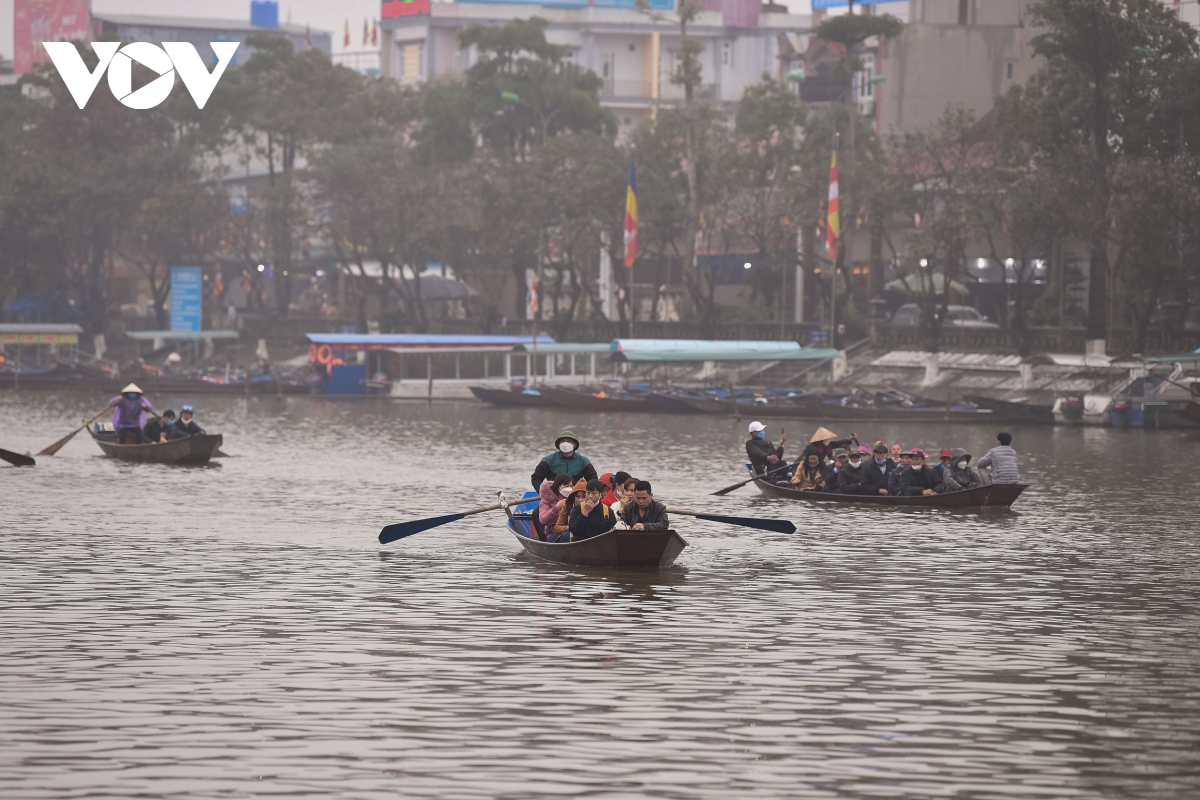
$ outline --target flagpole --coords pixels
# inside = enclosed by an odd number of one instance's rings
[[[838,235],[836,239],[837,245],[832,262],[831,271],[831,298],[829,343],[831,347],[836,347],[836,296],[837,262],[838,255],[841,251],[840,240],[840,218]],[[839,133],[835,130],[833,144],[834,157],[836,157],[839,141]],[[829,220],[826,221],[828,231]],[[840,207],[837,212],[840,216]]]

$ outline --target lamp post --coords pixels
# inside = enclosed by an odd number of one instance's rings
[[[561,107],[554,109],[548,116],[539,108],[523,100],[514,92],[501,92],[501,98],[515,104],[524,106],[534,111],[540,119],[542,124],[542,134],[540,143],[544,143],[548,135],[548,124],[561,109]]]

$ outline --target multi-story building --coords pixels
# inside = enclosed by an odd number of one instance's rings
[[[651,0],[649,14],[635,10],[633,0],[551,0],[526,4],[500,0],[471,0],[467,2],[431,3],[426,0],[386,0],[382,8],[381,74],[408,83],[460,75],[478,60],[474,48],[460,49],[457,34],[474,24],[500,26],[513,20],[539,17],[548,21],[547,39],[567,49],[569,59],[595,72],[603,80],[601,103],[615,113],[625,133],[661,102],[682,99],[682,88],[669,80],[678,63],[681,39],[674,0]],[[701,97],[734,108],[747,86],[760,82],[764,73],[782,79],[781,38],[809,31],[810,16],[788,14],[783,6],[762,4],[759,0],[705,0],[705,8],[687,32],[703,43]]]
[[[331,54],[331,32],[321,30],[314,30],[307,26],[287,23],[268,25],[254,24],[250,21],[94,13],[91,18],[96,35],[114,33],[124,42],[149,42],[157,45],[163,42],[190,42],[202,54],[210,53],[210,42],[241,42],[232,64],[244,63],[254,50],[245,45],[245,40],[252,35],[259,34],[287,37],[296,50],[313,49]]]

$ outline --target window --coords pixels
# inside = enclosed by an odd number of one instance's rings
[[[959,0],[958,7],[958,25],[969,25],[969,0]]]
[[[421,69],[421,55],[422,43],[409,43],[401,46],[400,73],[400,77],[413,78],[420,76]]]
[[[733,63],[733,42],[729,40],[725,40],[722,44],[722,65],[725,67],[732,67]]]
[[[1014,78],[1015,66],[1015,62],[1010,61],[1005,63],[1005,75],[1006,79],[1011,80]]]
[[[854,96],[857,101],[871,100],[874,95],[874,86],[871,82],[875,75],[875,54],[864,54],[860,60],[862,69],[855,74],[855,82]]]

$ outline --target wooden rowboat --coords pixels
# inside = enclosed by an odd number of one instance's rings
[[[802,491],[777,485],[757,477],[754,482],[765,495],[809,502],[894,507],[978,508],[985,507],[1010,507],[1027,487],[1021,484],[992,484],[976,488],[942,494],[910,496],[862,495],[846,495],[813,491]]]
[[[125,461],[166,464],[195,465],[207,463],[223,442],[223,437],[219,434],[207,434],[191,436],[162,443],[150,443],[137,445],[117,444],[116,433],[108,432],[97,433],[89,426],[89,433],[107,456]]]
[[[508,521],[508,527],[527,552],[537,558],[550,562],[572,566],[595,567],[648,567],[661,568],[670,567],[688,543],[675,531],[645,531],[615,530],[579,542],[557,543],[542,542],[531,537],[531,517],[527,515],[513,515]]]
[[[479,399],[490,404],[502,407],[544,408],[555,407],[559,404],[540,394],[526,394],[520,391],[504,390],[478,386],[469,386],[469,390]]]

